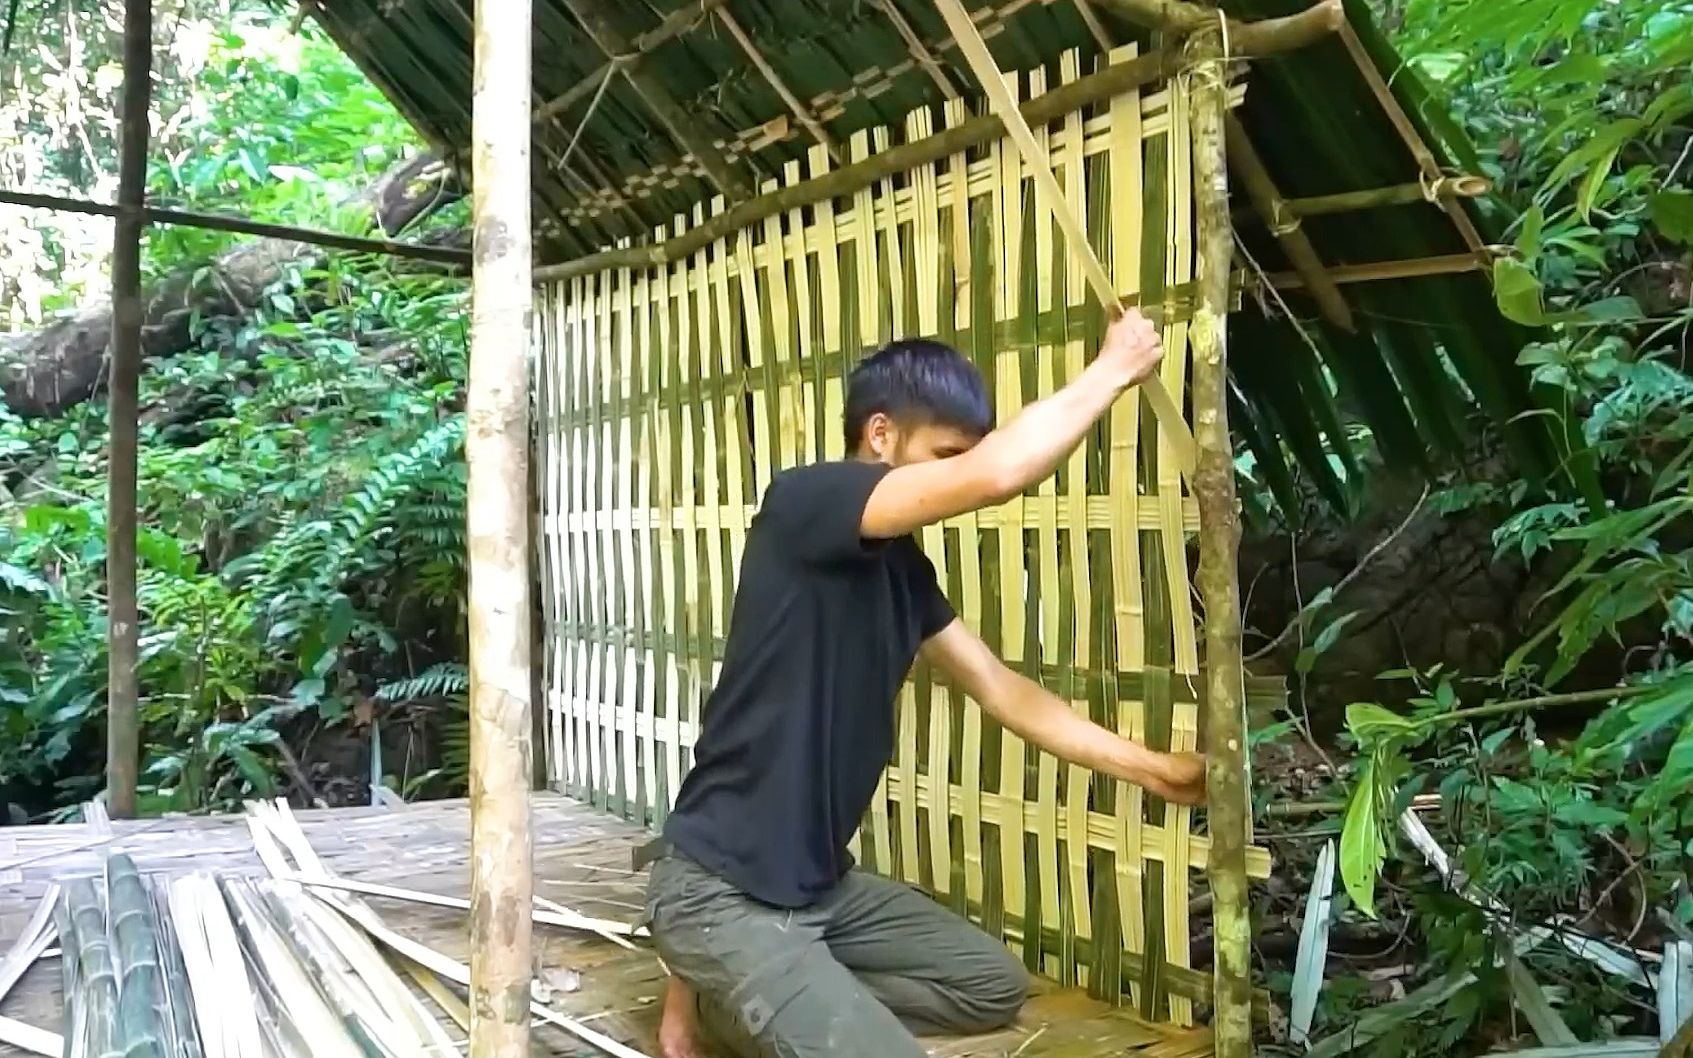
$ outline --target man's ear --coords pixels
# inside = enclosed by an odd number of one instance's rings
[[[869,417],[865,426],[863,442],[869,453],[880,460],[893,451],[896,442],[895,429],[889,416],[882,412],[876,412]]]

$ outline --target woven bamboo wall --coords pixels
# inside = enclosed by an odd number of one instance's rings
[[[1005,142],[755,226],[668,267],[603,273],[546,287],[538,304],[538,393],[549,774],[557,787],[654,826],[662,820],[684,774],[723,645],[739,556],[760,495],[777,469],[842,455],[842,376],[857,359],[894,336],[935,335],[971,355],[988,380],[1001,421],[1074,376],[1097,347],[1104,321],[1010,145]],[[902,692],[897,753],[854,846],[865,866],[921,885],[1002,936],[1038,972],[1136,1006],[1146,1016],[1188,1024],[1210,978],[1189,968],[1189,897],[1210,847],[1183,809],[1034,751],[920,668]],[[1019,500],[926,529],[921,539],[960,615],[1007,660],[1098,720],[1156,747],[1195,748],[1201,688],[1185,543],[1198,517],[1152,417],[1124,400],[1058,474]],[[1036,132],[1121,290],[1146,304],[1171,305],[1162,377],[1179,402],[1187,370],[1186,312],[1193,262],[1185,92],[1178,86],[1119,97],[1098,114],[1075,114]],[[966,116],[957,103],[942,114],[913,113],[896,135],[917,139]],[[897,132],[880,128],[850,141],[851,160],[887,147]],[[782,175],[788,183],[828,171],[821,148]],[[1048,87],[1039,71],[1015,78],[1024,98]],[[1248,697],[1271,706],[1280,685],[1252,685]],[[1268,874],[1268,854],[1253,849],[1252,873]],[[1062,75],[1080,74],[1070,55]]]

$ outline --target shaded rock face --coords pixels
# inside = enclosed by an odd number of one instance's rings
[[[1304,680],[1304,702],[1319,733],[1331,733],[1343,725],[1345,706],[1355,701],[1401,702],[1415,692],[1409,680],[1381,680],[1382,672],[1408,668],[1425,670],[1439,663],[1448,672],[1481,679],[1498,673],[1511,652],[1559,612],[1555,601],[1543,598],[1567,569],[1570,555],[1542,553],[1530,564],[1513,552],[1498,555],[1491,535],[1507,513],[1487,504],[1443,516],[1421,499],[1421,486],[1398,483],[1380,489],[1352,524],[1308,529],[1295,539],[1285,534],[1252,537],[1242,541],[1240,567],[1247,653],[1259,652],[1289,625],[1302,606],[1329,588],[1337,593],[1305,634],[1305,646],[1329,623],[1355,610],[1336,643],[1318,658]],[[1629,636],[1622,644],[1601,643],[1559,689],[1614,683],[1627,661]],[[1296,633],[1247,665],[1255,675],[1282,675],[1294,686],[1301,641]],[[1656,626],[1639,628],[1640,637],[1653,638]]]

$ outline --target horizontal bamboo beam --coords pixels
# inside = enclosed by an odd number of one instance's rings
[[[1491,182],[1485,177],[1468,173],[1436,179],[1428,184],[1417,182],[1317,196],[1289,199],[1284,204],[1294,216],[1305,217],[1355,211],[1377,207],[1439,201],[1450,198],[1482,196],[1491,190]]]
[[[678,236],[660,243],[607,250],[535,269],[537,281],[567,279],[608,269],[654,267],[681,259],[729,234],[783,212],[855,192],[889,176],[939,160],[1006,135],[1006,125],[997,116],[976,116],[935,135],[893,147],[820,176],[769,192],[736,205]],[[1025,102],[1019,109],[1025,120],[1034,125],[1049,123],[1075,110],[1175,74],[1180,59],[1172,52],[1161,50],[1072,81]]]
[[[1422,258],[1329,267],[1326,274],[1337,284],[1423,277],[1485,270],[1490,267],[1485,255],[1460,253]],[[1304,280],[1295,272],[1276,272],[1266,277],[1270,285],[1278,289],[1302,289],[1305,285]]]
[[[384,239],[352,236],[327,231],[274,224],[224,215],[192,212],[144,205],[141,217],[149,223],[188,227],[287,240],[318,246],[423,260],[442,264],[467,266],[472,262],[469,251],[447,247],[435,247]],[[50,195],[0,190],[0,204],[4,204],[116,218],[121,210],[117,205]]]
[[[1321,0],[1317,4],[1293,15],[1247,22],[1227,19],[1226,47],[1230,58],[1270,54],[1300,49],[1334,34],[1347,23],[1341,0]],[[1114,11],[1123,17],[1147,28],[1185,36],[1204,26],[1216,26],[1220,17],[1217,10],[1184,0],[1093,0],[1099,5]]]

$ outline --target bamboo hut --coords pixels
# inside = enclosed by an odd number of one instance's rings
[[[938,336],[975,358],[1003,418],[1079,372],[1116,304],[1138,305],[1161,325],[1168,355],[1145,401],[1123,401],[1054,478],[1009,503],[926,529],[922,540],[960,614],[1005,658],[1102,723],[1159,748],[1207,750],[1213,798],[1204,817],[1036,752],[920,668],[901,694],[898,750],[854,844],[866,866],[921,887],[1003,939],[1038,975],[1122,1009],[1108,1032],[1021,1039],[1016,1053],[1247,1054],[1251,1011],[1245,886],[1273,869],[1266,850],[1251,843],[1245,711],[1281,701],[1281,683],[1244,675],[1239,647],[1237,449],[1251,452],[1261,494],[1296,510],[1301,480],[1343,508],[1359,466],[1355,422],[1386,458],[1414,466],[1463,443],[1470,410],[1479,404],[1530,469],[1560,463],[1513,353],[1526,338],[1496,313],[1486,275],[1502,224],[1471,151],[1379,35],[1362,0],[1229,0],[1222,9],[1178,0],[540,0],[512,26],[464,0],[301,2],[459,171],[477,175],[476,352],[521,343],[533,296],[529,385],[509,352],[472,367],[471,429],[473,598],[472,1008],[485,1024],[475,1054],[517,1053],[526,1045],[528,921],[532,848],[553,838],[529,821],[526,718],[540,735],[545,785],[643,828],[661,824],[684,775],[723,644],[740,550],[764,487],[780,468],[839,455],[843,377],[860,356],[896,336]],[[529,650],[524,560],[533,550],[541,616],[534,717],[522,716]],[[1209,973],[1194,966],[1194,898],[1209,873],[1215,954]],[[532,481],[533,547],[519,525],[524,474]],[[545,796],[545,811],[586,835],[600,832]],[[153,217],[134,194],[117,208],[130,227]],[[528,50],[532,100],[513,115]]]
[[[1003,938],[1034,971],[1160,1022],[1188,1025],[1212,1011],[1221,1053],[1244,1054],[1248,1029],[1245,881],[1272,869],[1247,819],[1243,706],[1277,702],[1280,683],[1242,676],[1236,574],[1235,447],[1251,452],[1263,492],[1295,510],[1299,478],[1344,508],[1360,459],[1346,420],[1361,421],[1385,457],[1414,466],[1463,443],[1466,415],[1479,403],[1529,467],[1557,463],[1514,353],[1525,338],[1495,312],[1487,275],[1499,229],[1471,151],[1382,39],[1362,1],[1230,0],[1222,9],[1164,0],[658,0],[539,0],[535,5],[531,167],[537,260],[534,378],[544,764],[547,784],[646,827],[660,824],[680,784],[721,652],[740,549],[763,488],[780,468],[841,454],[842,378],[859,357],[895,336],[936,336],[969,353],[986,375],[1001,417],[1064,383],[1091,354],[1113,301],[1140,305],[1161,324],[1168,353],[1154,399],[1124,402],[1054,479],[1009,504],[927,529],[922,539],[960,613],[1005,657],[1097,719],[1158,747],[1207,749],[1214,767],[1208,820],[1034,752],[919,668],[901,696],[898,751],[855,843],[863,864],[922,887]],[[313,14],[443,153],[462,153],[470,132],[471,25],[462,4],[436,0],[381,4],[309,4]],[[1209,867],[1215,898],[1215,973],[1193,969],[1191,892]]]

